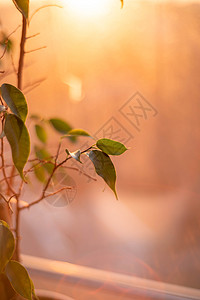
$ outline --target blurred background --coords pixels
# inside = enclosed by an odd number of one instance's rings
[[[124,9],[120,9],[120,0],[86,0],[40,1],[32,0],[30,16],[40,5],[53,4],[62,5],[64,8],[50,7],[41,10],[31,19],[28,35],[40,34],[26,41],[26,51],[46,46],[46,48],[26,54],[23,84],[31,114],[38,114],[45,118],[60,117],[76,128],[83,128],[98,138],[105,137],[122,141],[130,149],[120,157],[113,159],[117,172],[117,187],[119,202],[105,185],[102,179],[97,177],[88,162],[79,172],[71,170],[67,176],[60,174],[60,184],[72,184],[73,191],[45,201],[22,213],[22,239],[21,246],[23,253],[136,276],[192,287],[200,288],[200,223],[199,186],[200,168],[199,161],[200,57],[200,1],[154,1],[124,0]],[[20,27],[11,37],[13,44],[12,56],[8,54],[0,66],[6,72],[0,75],[0,83],[6,82],[17,84],[12,64],[17,66],[18,48],[20,33]],[[1,30],[9,34],[20,24],[21,18],[11,1],[1,0],[0,9]],[[24,196],[24,200],[28,202],[36,198],[40,186],[35,178]],[[59,137],[49,128],[48,150],[54,154]],[[68,149],[73,150],[84,147],[92,143],[89,139],[80,138],[77,144],[66,142]],[[31,120],[27,123],[32,133],[32,144],[37,143]],[[82,174],[81,170],[98,180],[97,182]],[[70,162],[69,167],[80,167]]]

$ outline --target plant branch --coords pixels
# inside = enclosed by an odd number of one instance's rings
[[[0,197],[2,197],[2,198],[6,203],[8,206],[8,207],[11,211],[13,214],[13,212],[12,208],[10,204],[11,196],[8,201],[7,199],[6,199],[3,194],[0,193]],[[12,197],[13,197],[13,196],[12,195]]]
[[[55,164],[53,169],[44,187],[40,197],[38,199],[26,206],[20,207],[19,210],[21,210],[29,208],[34,205],[40,203],[43,199],[47,197],[46,192],[49,186],[53,176],[58,168],[59,168],[64,164],[70,159],[73,157],[70,157],[72,156],[68,157],[58,164],[56,164],[56,159],[55,160]],[[90,150],[93,146],[93,145],[83,151],[80,153],[82,154]],[[59,154],[59,151],[57,151],[57,153],[56,158]],[[60,146],[58,149],[60,150]]]
[[[26,38],[27,24],[26,18],[23,15],[22,17],[22,32],[21,36],[20,51],[19,61],[18,65],[17,82],[18,80],[17,84],[19,89],[22,89],[22,77],[23,73],[24,57],[25,52],[24,50]]]

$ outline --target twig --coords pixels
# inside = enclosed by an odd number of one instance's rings
[[[36,37],[36,36],[40,35],[40,33],[36,33],[36,34],[26,37],[26,40],[32,38]]]
[[[2,197],[4,201],[5,201],[8,206],[8,207],[11,211],[13,214],[12,206],[11,208],[10,201],[10,197],[8,201],[4,196],[2,196],[4,195],[0,193],[0,197]]]
[[[55,159],[55,166],[57,163],[58,157],[59,155],[62,142],[62,140],[60,140],[57,151]]]
[[[8,202],[6,198],[5,198],[3,194],[0,193],[0,197],[2,197],[4,201],[8,204]]]
[[[7,39],[18,30],[21,26],[22,25],[18,25],[17,28],[12,31],[7,37]]]
[[[67,186],[65,187],[64,187],[54,192],[48,194],[44,196],[43,197],[42,199],[38,199],[38,200],[31,203],[25,206],[18,208],[21,210],[29,208],[34,205],[37,204],[42,200],[57,194],[63,191],[64,190],[70,189],[71,191],[72,187],[68,186]]]
[[[29,23],[30,23],[33,17],[42,9],[50,7],[55,7],[62,8],[64,7],[54,4],[48,4],[50,5],[46,5],[42,6],[35,10],[29,19]]]
[[[7,50],[7,44],[6,44],[2,54],[0,57],[1,60],[4,56]]]
[[[44,196],[46,197],[43,198],[48,198],[49,197],[57,194],[65,190],[70,190],[73,188],[71,186],[68,186],[64,187],[54,192],[50,193]],[[28,204],[27,208],[29,208],[31,205],[30,203],[30,206]]]
[[[48,188],[53,176],[58,168],[59,168],[69,160],[73,157],[70,157],[72,156],[68,157],[58,164],[55,164],[51,174],[50,175],[45,185],[40,197],[38,199],[31,203],[27,206],[20,207],[19,210],[23,210],[24,209],[29,208],[34,205],[39,203],[45,198],[46,198],[47,194],[46,196],[46,191]],[[86,152],[92,148],[93,146],[93,145],[81,152],[81,154],[82,154]]]
[[[21,91],[22,87],[22,82],[23,72],[24,60],[25,50],[24,52],[25,47],[26,37],[27,25],[27,21],[25,17],[23,15],[22,17],[22,30],[21,35],[20,50],[18,66],[17,79],[17,86]],[[18,261],[20,261],[20,214],[19,199],[17,194],[16,196],[16,215],[15,222],[16,242],[15,254],[17,262]],[[14,169],[15,171],[14,165],[11,172],[11,176],[13,174],[14,176]],[[10,183],[10,185],[13,185],[13,181],[11,180],[14,178],[11,178]]]
[[[44,46],[34,49],[26,51],[23,53],[28,54],[36,51],[47,48],[47,46]]]
[[[42,78],[40,79],[39,79],[36,81],[30,84],[28,84],[24,87],[23,91],[25,92],[23,93],[28,93],[29,92],[38,86],[43,82],[47,79],[46,78]]]
[[[88,178],[92,180],[97,181],[97,179],[91,176],[78,168],[73,167],[63,166],[63,168],[69,169],[79,172]]]
[[[26,95],[36,88],[40,86],[41,83],[39,83],[35,85],[23,92],[26,94]]]
[[[17,75],[17,71],[14,64],[14,61],[12,53],[11,54],[11,61],[14,73]]]

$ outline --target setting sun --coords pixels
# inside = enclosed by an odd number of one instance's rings
[[[66,5],[69,10],[74,14],[80,17],[97,17],[104,14],[108,11],[108,9],[110,6],[110,2],[106,0],[66,0]]]

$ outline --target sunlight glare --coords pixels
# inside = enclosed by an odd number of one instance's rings
[[[95,18],[99,16],[103,15],[107,12],[110,5],[108,0],[66,0],[66,5],[70,12],[79,17],[84,18]]]
[[[83,93],[82,82],[80,78],[71,74],[64,80],[64,82],[67,86],[68,84],[69,92],[69,97],[72,101],[76,102],[80,102],[83,98]]]

